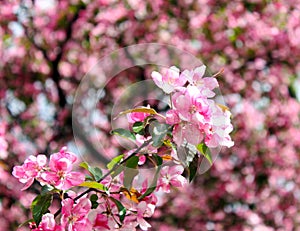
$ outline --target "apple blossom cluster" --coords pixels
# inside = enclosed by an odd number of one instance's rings
[[[35,179],[43,184],[48,184],[60,190],[65,190],[69,189],[74,186],[81,184],[85,178],[84,174],[77,172],[72,171],[73,163],[76,162],[77,158],[75,155],[67,151],[66,147],[64,147],[57,153],[52,154],[50,158],[49,164],[47,167],[47,156],[39,154],[41,155],[34,156],[32,155],[27,158],[22,166],[15,166],[12,174],[22,183],[26,183],[22,190],[29,188],[33,183]]]
[[[205,65],[190,71],[186,70],[181,73],[176,67],[172,67],[161,73],[152,72],[152,77],[155,83],[166,93],[171,96],[170,109],[165,116],[157,112],[149,106],[129,109],[118,115],[127,115],[129,130],[121,128],[113,129],[111,133],[127,139],[134,143],[136,147],[112,159],[107,165],[107,169],[103,170],[97,167],[90,166],[86,161],[79,164],[88,174],[72,170],[77,159],[76,155],[70,152],[64,147],[58,152],[50,155],[49,164],[46,155],[29,156],[21,166],[15,166],[12,173],[21,183],[25,184],[22,190],[28,189],[36,181],[40,183],[42,187],[41,194],[34,199],[31,205],[33,219],[28,222],[33,231],[47,231],[134,230],[138,227],[144,231],[151,227],[147,220],[153,215],[158,202],[157,192],[170,193],[173,187],[180,188],[185,187],[188,182],[187,177],[191,182],[197,171],[198,156],[203,155],[212,163],[209,148],[220,146],[232,147],[233,143],[229,135],[232,130],[232,126],[230,122],[230,113],[226,107],[215,103],[212,98],[216,94],[212,91],[219,85],[215,77],[203,77],[205,70]],[[177,154],[181,147],[188,148],[187,144],[194,145],[196,149],[189,149],[193,156],[184,165]],[[143,171],[144,165],[152,170],[148,177]],[[54,210],[56,205],[56,213],[49,212]],[[53,203],[58,199],[60,203]]]
[[[111,175],[104,178],[100,169],[91,167],[85,161],[79,165],[88,170],[91,175],[92,180],[80,172],[76,172],[72,171],[72,165],[78,158],[64,147],[57,153],[51,154],[48,166],[46,155],[29,156],[22,166],[15,166],[13,170],[13,174],[20,182],[25,184],[23,190],[29,188],[35,180],[39,182],[45,190],[32,202],[31,208],[34,219],[29,221],[30,228],[35,231],[62,231],[66,230],[70,231],[99,230],[135,230],[138,225],[143,230],[147,230],[151,225],[144,219],[152,216],[157,202],[156,196],[148,191],[147,184],[147,179],[143,184],[143,188],[139,191],[132,187],[129,190],[123,186],[126,173],[122,172],[117,176],[111,171]],[[161,170],[157,190],[161,187],[164,192],[169,192],[171,186],[180,187],[186,185],[186,179],[181,175],[183,171],[183,167],[179,165],[170,167],[165,165]],[[60,219],[56,217],[57,215],[49,212],[53,199],[54,194],[58,194],[61,199]],[[71,190],[75,186],[90,188],[81,194]],[[116,158],[108,166],[116,163]]]
[[[163,71],[162,74],[156,71],[152,72],[152,77],[157,86],[161,88],[166,93],[171,95],[171,110],[168,111],[166,115],[166,124],[174,125],[173,134],[173,139],[178,146],[181,146],[185,141],[191,144],[196,145],[200,144],[203,140],[208,147],[214,148],[219,145],[228,147],[232,147],[234,144],[229,134],[233,129],[230,119],[231,114],[225,106],[218,104],[213,100],[211,98],[215,96],[213,90],[219,86],[215,77],[203,77],[206,69],[207,68],[203,65],[190,71],[186,70],[180,73],[180,70],[174,66]]]

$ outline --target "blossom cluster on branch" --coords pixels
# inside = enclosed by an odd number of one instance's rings
[[[160,73],[156,71],[152,72],[152,77],[157,86],[170,96],[170,110],[166,112],[166,116],[160,114],[150,107],[139,107],[121,112],[119,116],[126,114],[130,125],[130,129],[117,128],[110,132],[114,135],[118,135],[135,143],[137,147],[115,157],[107,165],[107,170],[91,166],[86,162],[82,162],[80,165],[88,175],[73,170],[73,166],[77,159],[76,155],[70,152],[64,147],[58,152],[51,155],[48,163],[46,155],[29,156],[21,166],[15,166],[12,173],[20,182],[25,184],[22,190],[29,188],[36,179],[41,185],[41,193],[32,201],[31,208],[33,219],[28,221],[31,229],[37,231],[57,231],[66,230],[70,231],[97,230],[135,230],[138,226],[143,230],[148,230],[151,226],[146,219],[152,216],[157,205],[158,199],[155,192],[161,191],[169,194],[172,187],[183,187],[188,183],[187,176],[190,182],[197,172],[199,158],[201,154],[212,164],[211,148],[222,146],[232,147],[233,143],[229,134],[232,130],[230,119],[230,113],[227,107],[216,103],[212,98],[216,94],[212,91],[219,85],[215,77],[203,77],[205,70],[205,65],[190,71],[186,70],[182,72],[176,67],[165,69]],[[145,177],[142,167],[149,167],[153,170],[152,177]],[[58,198],[60,205],[55,213],[50,212]],[[179,153],[183,150],[188,154],[190,158],[185,158]]]

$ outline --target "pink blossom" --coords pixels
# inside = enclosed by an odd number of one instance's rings
[[[196,80],[197,80],[203,77],[204,73],[205,73],[206,67],[207,66],[203,65],[199,67],[198,67],[195,69],[191,71],[187,70],[184,70],[182,73],[182,75],[186,78],[188,82],[192,84],[196,82]]]
[[[140,122],[144,121],[145,118],[151,115],[149,114],[151,113],[137,112],[133,112],[128,114],[127,113],[127,118],[129,123],[134,124],[136,122]]]
[[[190,123],[183,123],[175,125],[172,133],[174,142],[179,146],[181,146],[184,142],[185,141],[189,143],[194,145],[198,145],[203,140],[204,136],[203,132],[200,130],[198,126]]]
[[[93,227],[100,230],[110,230],[110,229],[108,225],[108,219],[106,215],[101,214],[97,214],[94,224],[94,226]]]
[[[38,227],[32,230],[35,231],[64,231],[63,227],[55,223],[54,215],[49,213],[42,215],[42,220]]]
[[[229,134],[233,129],[233,127],[230,120],[231,113],[227,110],[223,111],[219,106],[215,105],[213,107],[212,105],[213,111],[211,121],[211,126],[206,132],[205,142],[208,147],[216,147],[219,145],[228,147],[232,147],[234,144]]]
[[[184,86],[187,80],[181,74],[180,76],[180,71],[177,67],[173,66],[168,69],[164,69],[162,72],[162,74],[158,72],[154,71],[153,71],[151,75],[156,85],[160,88],[166,93],[169,94],[173,92],[177,87],[181,87]]]
[[[25,186],[21,189],[24,190],[30,187],[34,181],[35,178],[39,178],[47,162],[47,159],[45,155],[41,155],[35,156],[31,155],[23,162],[25,163],[21,166],[15,166],[12,173],[14,177],[16,177],[21,183],[25,183]]]
[[[83,173],[77,172],[72,172],[72,168],[73,164],[77,159],[77,157],[73,154],[69,152],[66,152],[66,148],[62,148],[59,152],[51,155],[49,163],[50,170],[46,172],[45,171],[42,175],[43,180],[59,189],[64,190],[66,190],[74,186],[76,186],[82,183],[85,179],[85,177]]]
[[[186,179],[181,175],[183,173],[184,169],[181,165],[176,165],[176,166],[169,167],[171,166],[165,166],[161,169],[160,174],[160,176],[158,184],[158,189],[161,188],[164,192],[169,193],[170,191],[170,186],[181,187],[185,186],[187,183]]]
[[[206,66],[202,65],[203,66],[198,67],[191,71],[187,70],[183,71],[182,74],[188,81],[191,85],[193,85],[197,86],[204,96],[209,97],[213,97],[215,94],[212,90],[218,87],[218,80],[217,82],[216,78],[210,77],[203,77],[204,74],[206,69]]]
[[[92,225],[88,218],[87,217],[89,212],[91,208],[91,203],[89,199],[85,198],[83,198],[79,199],[77,204],[74,203],[73,199],[68,198],[62,201],[62,210],[61,225],[65,228],[67,225],[67,230],[70,231],[79,231],[92,230]]]
[[[139,227],[143,230],[147,230],[152,226],[143,218],[146,217],[151,217],[153,215],[155,207],[156,206],[152,204],[148,204],[144,201],[143,201],[139,203],[137,207],[137,221],[139,225]]]
[[[211,112],[210,109],[209,104],[207,100],[201,93],[197,87],[193,86],[189,86],[184,90],[176,92],[172,98],[172,100],[174,107],[177,111],[180,119],[189,122],[196,124],[200,124],[199,123],[203,124],[208,121],[209,121]]]
[[[180,121],[178,114],[176,110],[170,109],[172,110],[169,110],[166,114],[166,123],[171,125],[178,124]]]

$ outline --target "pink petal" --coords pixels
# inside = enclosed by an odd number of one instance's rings
[[[146,221],[146,220],[142,218],[139,218],[138,216],[137,221],[139,225],[142,230],[149,230],[147,229],[151,227],[151,225],[147,222]]]
[[[16,178],[23,178],[25,174],[25,172],[23,166],[15,166],[13,169],[12,175]]]
[[[195,74],[194,79],[196,82],[197,80],[202,78],[206,70],[206,66],[205,65],[201,65],[203,66],[197,67],[194,71],[194,76]]]
[[[107,216],[106,216],[102,214],[97,214],[94,224],[94,227],[102,228],[110,230],[109,226],[108,225],[108,220]]]
[[[67,217],[69,217],[71,215],[72,209],[74,203],[72,199],[68,198],[62,201],[62,214]]]
[[[53,214],[47,213],[48,214],[44,214],[42,217],[42,221],[40,225],[44,230],[54,230],[56,225],[55,223],[54,216]]]
[[[182,187],[187,184],[187,181],[183,176],[179,175],[174,178],[170,180],[170,183],[175,187]]]
[[[216,78],[209,77],[205,77],[204,79],[203,77],[204,85],[204,86],[208,88],[210,90],[212,90],[218,87],[219,85],[217,80],[216,79]]]
[[[72,172],[67,174],[65,179],[65,183],[68,189],[71,187],[80,185],[80,184],[84,182],[85,178],[84,174],[82,173],[76,172]]]
[[[63,158],[55,162],[55,169],[60,171],[64,171],[68,172],[72,170],[72,163],[69,159],[65,158]]]
[[[23,188],[20,190],[22,191],[26,190],[28,188],[33,184],[34,180],[34,178],[29,178],[27,182]]]
[[[89,199],[87,198],[81,198],[78,203],[74,206],[73,210],[73,214],[86,216],[90,210],[91,208],[91,203]]]
[[[38,165],[38,166],[43,167],[47,164],[47,157],[44,155],[38,155],[36,160]]]
[[[203,135],[197,126],[192,124],[187,124],[184,129],[183,134],[184,132],[184,137],[188,143],[195,145],[197,145],[202,141],[204,137]]]
[[[184,170],[183,166],[179,165],[175,165],[177,166],[172,166],[169,171],[169,174],[172,175],[178,175],[182,174]]]
[[[159,72],[153,71],[151,74],[151,76],[153,79],[155,83],[158,87],[162,88],[162,76]]]
[[[57,183],[60,179],[56,172],[43,172],[41,175],[41,177],[42,179],[50,184],[52,184],[56,186]]]

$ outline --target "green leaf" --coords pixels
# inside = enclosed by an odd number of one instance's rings
[[[128,130],[121,128],[117,128],[119,129],[115,129],[111,131],[112,136],[113,135],[117,135],[128,139],[132,141],[135,141],[136,139],[135,134],[131,132]]]
[[[190,163],[188,168],[189,176],[189,182],[191,182],[194,178],[197,172],[199,164],[198,162],[199,160],[199,156],[197,155],[195,155],[192,162]]]
[[[43,195],[48,193],[54,190],[54,187],[53,187],[49,185],[44,185],[41,190],[41,194],[43,194]]]
[[[91,170],[91,172],[93,175],[96,181],[100,180],[102,176],[102,170],[101,169],[97,167],[93,167]]]
[[[205,143],[201,143],[197,145],[197,150],[208,160],[211,165],[212,165],[212,158],[211,153],[209,149],[206,145]]]
[[[126,167],[124,171],[124,178],[123,183],[125,187],[129,190],[131,189],[133,180],[136,175],[138,174],[138,170],[136,169],[138,165],[139,158],[137,156],[133,156],[128,160],[126,162]]]
[[[121,222],[123,222],[126,214],[126,209],[122,204],[121,202],[112,197],[109,198],[116,204],[116,205],[118,209],[118,213],[119,211],[118,215]]]
[[[133,156],[127,160],[126,163],[126,167],[131,168],[136,168],[138,164],[139,158],[137,156]]]
[[[132,127],[132,129],[134,132],[139,134],[142,135],[144,134],[144,123],[142,122],[135,122]]]
[[[149,131],[152,137],[153,143],[152,145],[155,147],[159,147],[163,144],[164,138],[167,134],[169,130],[170,126],[166,124],[160,123],[157,121],[153,121],[150,125]]]
[[[97,202],[98,198],[99,197],[95,194],[92,194],[90,198],[90,200],[92,204],[92,209],[96,209],[98,207],[99,203]]]
[[[151,155],[154,157],[156,162],[158,166],[162,165],[163,161],[162,157],[159,156],[155,154]]]
[[[120,155],[116,157],[115,157],[107,164],[107,168],[110,170],[117,164],[121,161],[124,156],[124,154],[123,154],[121,155]]]
[[[181,146],[177,147],[177,154],[179,159],[184,166],[189,166],[189,165],[193,160],[195,156],[196,154],[197,156],[197,150],[196,146],[191,144],[187,142],[184,142]]]
[[[85,181],[94,181],[95,179],[91,176],[86,174],[85,177]]]
[[[37,225],[38,226],[41,221],[43,215],[48,212],[48,210],[51,204],[53,199],[53,195],[51,194],[40,194],[42,195],[38,195],[33,201],[31,205],[31,209],[33,217],[34,220]]]
[[[87,170],[91,175],[93,179],[91,179],[97,181],[101,179],[102,175],[102,172],[100,168],[96,167],[92,167],[86,162],[82,162],[79,166]]]
[[[84,187],[98,189],[103,191],[107,191],[108,189],[102,184],[95,181],[88,181],[84,182],[78,186]]]
[[[89,164],[87,162],[83,162],[79,164],[79,166],[87,170],[88,172],[90,167]]]

